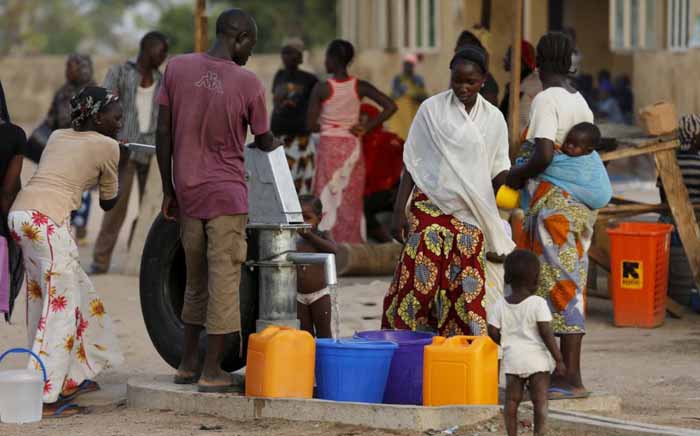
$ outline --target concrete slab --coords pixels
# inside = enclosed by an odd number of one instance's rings
[[[552,411],[569,412],[602,412],[612,414],[618,413],[622,411],[622,399],[614,394],[602,393],[594,393],[587,398],[577,399],[551,400],[549,403],[549,409]]]
[[[549,401],[549,408],[551,411],[570,412],[588,412],[609,413],[613,414],[621,412],[622,408],[622,399],[618,396],[604,392],[594,392],[588,398],[576,399],[561,399]],[[505,388],[501,387],[499,390],[499,400],[502,405],[505,398]],[[527,399],[528,397],[526,392],[526,404],[531,404]]]
[[[121,405],[126,402],[127,394],[127,387],[123,384],[100,384],[101,390],[82,395],[78,398],[77,402],[84,407],[97,408],[101,408]]]
[[[308,421],[331,422],[385,429],[406,429],[422,431],[455,426],[469,426],[491,419],[500,413],[500,406],[464,406],[430,407],[353,403],[344,403],[320,400],[292,399],[274,399],[252,398],[234,394],[203,394],[196,392],[196,386],[179,386],[172,383],[172,375],[147,378],[143,377],[133,378],[128,381],[127,389],[128,407],[214,415],[234,420],[268,418],[275,418],[296,421]]]

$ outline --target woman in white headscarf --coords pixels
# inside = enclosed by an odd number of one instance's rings
[[[457,52],[451,62],[451,89],[427,99],[421,106],[411,127],[404,149],[404,172],[394,212],[394,237],[406,243],[392,283],[384,301],[382,327],[395,329],[436,330],[442,335],[485,335],[487,326],[485,306],[502,292],[500,265],[487,261],[485,253],[507,254],[515,247],[502,224],[495,201],[494,190],[502,185],[509,169],[507,125],[499,109],[478,94],[487,77],[486,56],[482,48],[467,45]]]

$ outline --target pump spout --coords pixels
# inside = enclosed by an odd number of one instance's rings
[[[296,252],[286,253],[286,260],[295,264],[320,264],[324,265],[326,286],[334,286],[338,284],[336,269],[335,256],[334,254],[326,253],[314,253]]]

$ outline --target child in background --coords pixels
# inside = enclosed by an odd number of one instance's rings
[[[325,276],[322,265],[307,265],[298,267],[298,283],[297,304],[298,316],[302,329],[319,338],[332,338],[331,327],[331,304],[330,293],[325,283]],[[336,254],[337,246],[328,232],[319,231],[318,227],[323,213],[322,204],[318,198],[310,195],[299,196],[305,223],[311,225],[312,229],[304,229],[299,232],[300,237],[297,241],[297,251],[301,252],[322,253],[329,253]]]
[[[550,374],[554,369],[559,374],[564,374],[565,369],[561,353],[557,346],[551,327],[552,316],[546,300],[534,294],[538,287],[540,266],[537,257],[528,250],[515,250],[505,259],[505,284],[511,288],[508,296],[500,298],[488,311],[488,332],[490,337],[502,347],[503,354],[502,367],[506,375],[505,421],[508,436],[516,436],[518,427],[517,413],[526,383],[534,407],[535,423],[534,435],[544,435],[548,406],[548,390],[550,386]]]

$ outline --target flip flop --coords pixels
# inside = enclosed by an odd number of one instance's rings
[[[98,383],[94,381],[85,379],[74,392],[68,395],[64,396],[60,394],[59,395],[58,401],[62,402],[66,402],[71,401],[77,398],[78,396],[92,392],[98,391],[101,389]]]
[[[174,384],[181,385],[188,385],[197,383],[199,379],[201,374],[200,373],[196,373],[192,375],[183,376],[185,375],[176,374],[173,378],[173,380]]]
[[[44,412],[42,416],[43,419],[49,419],[64,418],[74,416],[85,412],[88,410],[86,408],[82,407],[75,403],[66,403],[57,408],[55,411]]]
[[[555,387],[551,387],[548,391],[550,401],[551,400],[578,399],[588,398],[591,394],[591,392],[585,392],[578,394],[576,394],[569,390]]]

